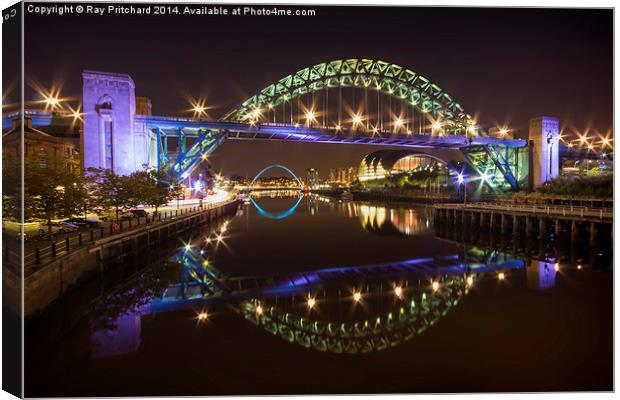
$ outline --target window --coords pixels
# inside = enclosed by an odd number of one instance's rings
[[[113,161],[113,138],[112,125],[112,121],[105,120],[104,123],[104,139],[105,161],[105,168],[114,169]]]

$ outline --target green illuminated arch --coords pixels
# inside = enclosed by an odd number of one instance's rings
[[[256,299],[242,303],[240,309],[245,318],[260,326],[267,331],[289,342],[320,351],[327,351],[337,353],[364,353],[384,350],[401,344],[422,333],[441,319],[457,304],[464,293],[466,283],[464,277],[451,277],[444,281],[440,292],[433,293],[429,291],[419,292],[401,303],[400,307],[385,315],[368,320],[347,322],[322,320],[289,312],[275,306],[270,306]],[[259,316],[256,311],[259,303],[263,311]]]
[[[411,106],[437,120],[441,120],[444,132],[452,134],[464,134],[469,133],[484,134],[475,124],[475,122],[451,96],[429,80],[411,70],[398,65],[383,61],[366,59],[347,59],[327,62],[308,67],[281,79],[245,101],[238,107],[231,111],[221,119],[225,121],[246,121],[249,113],[258,108],[274,108],[305,94],[333,88],[346,87],[368,88],[372,90],[378,90]]]

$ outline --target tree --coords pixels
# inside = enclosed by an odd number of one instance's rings
[[[28,220],[34,218],[44,219],[47,223],[49,232],[51,233],[51,220],[57,218],[65,218],[70,217],[79,212],[83,201],[84,193],[83,187],[79,183],[79,173],[63,171],[51,168],[42,168],[38,166],[31,166],[27,165],[25,169],[24,180],[24,205],[25,219]]]
[[[179,184],[177,178],[162,169],[156,170],[152,169],[147,172],[147,184],[149,188],[147,191],[147,196],[144,203],[155,208],[156,215],[159,207],[166,204],[172,198],[180,196],[182,188]]]
[[[129,176],[119,175],[110,169],[90,168],[86,171],[91,177],[94,189],[93,193],[96,206],[100,209],[107,211],[113,209],[115,213],[115,220],[119,221],[119,212],[129,209],[136,205],[136,192],[140,189],[134,187],[136,181]]]

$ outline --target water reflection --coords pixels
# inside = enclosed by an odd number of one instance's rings
[[[448,255],[421,257],[373,264],[324,267],[303,271],[250,276],[229,276],[208,259],[223,239],[229,223],[224,220],[214,234],[186,244],[164,263],[162,267],[149,269],[127,289],[110,294],[96,306],[91,323],[91,358],[113,357],[138,351],[141,343],[141,320],[144,316],[173,311],[192,310],[197,324],[209,323],[209,310],[223,305],[234,308],[244,319],[289,342],[319,351],[338,353],[364,353],[382,350],[400,345],[429,330],[479,284],[493,280],[501,290],[502,284],[520,276],[526,289],[545,290],[554,289],[560,268],[581,270],[582,266],[544,254],[536,257],[519,253],[516,248],[506,252],[507,245],[498,246],[492,235],[484,241],[468,233],[443,232],[444,239],[434,238],[460,250]],[[317,216],[324,204],[333,213],[360,220],[359,227],[379,235],[413,236],[430,232],[432,221],[429,208],[411,208],[339,201],[313,195],[306,197],[309,215]],[[256,195],[274,198],[290,198],[290,193],[267,192]],[[293,204],[291,215],[296,211],[304,197],[302,193]],[[261,212],[261,206],[253,203],[260,216],[265,216],[272,211]],[[465,244],[465,234],[478,244]]]
[[[256,209],[261,216],[267,218],[276,220],[288,218],[294,214],[304,197],[304,193],[300,191],[292,191],[259,191],[251,193],[248,197],[249,201]],[[297,196],[296,202],[289,208],[281,211],[273,212],[265,210],[254,198],[260,199],[261,197],[276,198],[287,198],[292,196]]]
[[[339,353],[351,353],[377,351],[396,346],[421,334],[436,323],[466,295],[477,282],[525,268],[525,261],[497,251],[471,248],[449,256],[427,257],[377,264],[353,266],[341,266],[294,273],[228,278],[209,262],[201,246],[186,246],[171,257],[166,267],[178,267],[178,281],[169,283],[158,292],[152,292],[146,301],[142,291],[131,290],[113,296],[124,299],[125,306],[107,314],[106,324],[91,324],[92,358],[113,357],[136,351],[140,345],[140,317],[147,315],[186,309],[194,310],[198,324],[207,320],[209,307],[222,303],[235,308],[245,319],[286,340],[315,350]],[[146,281],[154,277],[142,277]]]
[[[432,210],[427,207],[420,207],[416,208],[402,205],[398,206],[379,205],[368,203],[361,203],[350,201],[337,201],[325,196],[309,195],[313,202],[309,202],[309,207],[311,207],[311,214],[314,215],[318,209],[315,202],[320,202],[331,205],[337,204],[336,208],[340,213],[345,214],[352,218],[358,218],[362,227],[367,231],[381,235],[412,236],[425,233],[430,230],[432,222]]]

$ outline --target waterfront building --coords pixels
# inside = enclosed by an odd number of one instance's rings
[[[380,150],[369,154],[362,159],[358,171],[358,178],[361,184],[365,186],[394,186],[398,183],[393,182],[393,178],[403,175],[410,174],[419,174],[420,178],[437,180],[445,183],[447,180],[448,170],[444,164],[435,158],[428,155],[416,153],[409,150]]]
[[[307,170],[306,181],[306,185],[310,188],[317,188],[319,185],[319,178],[318,171],[314,168],[310,168]]]
[[[59,123],[38,128],[32,128],[32,117],[25,115],[23,132],[24,160],[26,165],[38,166],[42,168],[51,168],[68,172],[72,172],[81,166],[80,155],[76,142],[79,143],[80,129]],[[21,151],[21,123],[19,117],[15,115],[11,128],[3,132],[3,156],[5,160],[13,158],[18,159]]]

